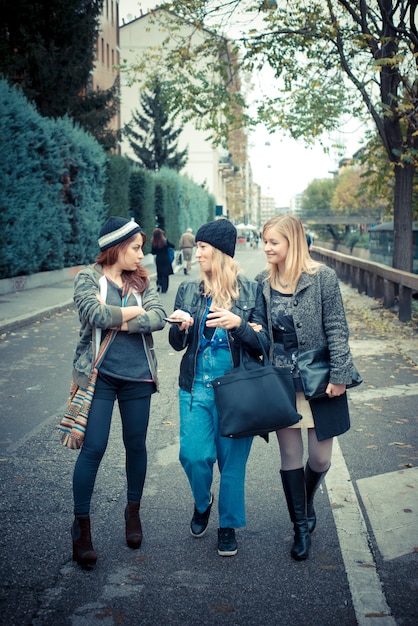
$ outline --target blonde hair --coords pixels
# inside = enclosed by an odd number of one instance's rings
[[[211,271],[210,276],[201,271],[201,277],[203,284],[204,296],[211,297],[214,305],[230,310],[232,306],[232,302],[238,298],[239,294],[238,276],[240,269],[238,265],[234,259],[228,255],[213,247],[213,254]]]
[[[284,214],[273,217],[264,225],[262,233],[263,237],[267,230],[273,229],[287,239],[289,246],[285,262],[285,273],[286,279],[292,284],[296,284],[303,272],[310,274],[316,273],[322,264],[313,260],[310,255],[307,244],[305,231],[300,219],[293,215]],[[275,264],[268,264],[269,282],[273,284],[279,275],[278,266]]]

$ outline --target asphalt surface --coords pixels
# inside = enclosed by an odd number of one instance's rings
[[[123,513],[125,502],[124,454],[117,406],[109,445],[98,475],[92,506],[93,541],[99,557],[96,569],[87,573],[72,562],[69,529],[72,518],[71,478],[76,453],[60,446],[55,428],[66,399],[72,355],[78,331],[78,319],[72,303],[72,280],[0,296],[0,497],[1,522],[0,625],[20,625],[162,624],[311,626],[368,624],[410,626],[418,624],[418,333],[414,324],[400,324],[395,315],[380,308],[378,303],[341,284],[350,328],[352,352],[365,383],[349,393],[352,430],[336,440],[331,469],[316,499],[318,526],[313,536],[310,558],[305,562],[294,562],[289,555],[292,535],[280,480],[278,446],[273,436],[269,444],[255,437],[246,473],[247,527],[237,530],[238,554],[230,558],[219,557],[216,550],[217,524],[216,496],[220,480],[216,470],[214,481],[215,501],[207,534],[195,540],[188,531],[194,503],[178,457],[177,375],[181,355],[169,348],[166,329],[154,335],[162,391],[153,397],[148,442],[148,473],[141,507],[145,541],[138,552],[125,545]],[[248,276],[253,276],[265,265],[262,250],[239,250],[236,258]],[[171,277],[169,291],[161,297],[170,314],[178,284],[185,278],[180,271]]]

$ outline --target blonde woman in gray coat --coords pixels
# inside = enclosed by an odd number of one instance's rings
[[[350,427],[346,392],[346,386],[352,380],[352,361],[348,340],[349,333],[340,290],[336,273],[330,268],[313,260],[309,254],[304,229],[300,220],[292,215],[280,215],[268,220],[263,229],[263,244],[269,268],[255,278],[262,284],[267,311],[268,325],[271,342],[270,357],[274,365],[286,367],[291,366],[297,399],[297,410],[304,417],[297,425],[278,431],[277,435],[281,457],[281,478],[291,520],[294,527],[294,541],[290,555],[296,560],[303,560],[308,557],[311,540],[310,535],[316,527],[316,517],[313,502],[314,495],[330,466],[333,437],[343,433]],[[298,356],[306,351],[327,347],[330,354],[330,379],[323,398],[306,401],[298,368]],[[304,451],[302,433],[303,428],[307,429],[308,457],[305,467],[303,461]]]

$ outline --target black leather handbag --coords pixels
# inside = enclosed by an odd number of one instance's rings
[[[330,374],[330,357],[328,347],[315,349],[300,353],[297,359],[297,363],[304,391],[305,397],[308,400],[324,397],[326,396],[325,391],[329,382]],[[352,382],[346,385],[347,389],[360,385],[363,381],[361,376],[353,363]]]
[[[258,337],[263,355],[263,361],[253,361],[246,359],[244,350],[240,345],[240,362],[239,366],[227,371],[224,375],[213,380],[212,385],[214,389],[215,401],[219,419],[220,436],[234,438],[240,438],[258,435],[264,436],[271,432],[294,425],[301,420],[301,415],[296,412],[296,397],[293,380],[290,368],[278,368],[271,365],[260,339]]]

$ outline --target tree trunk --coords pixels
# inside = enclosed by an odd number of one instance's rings
[[[413,230],[412,207],[412,197],[414,170],[414,165],[395,166],[394,218],[394,238],[393,267],[408,272],[412,272],[413,264]]]

